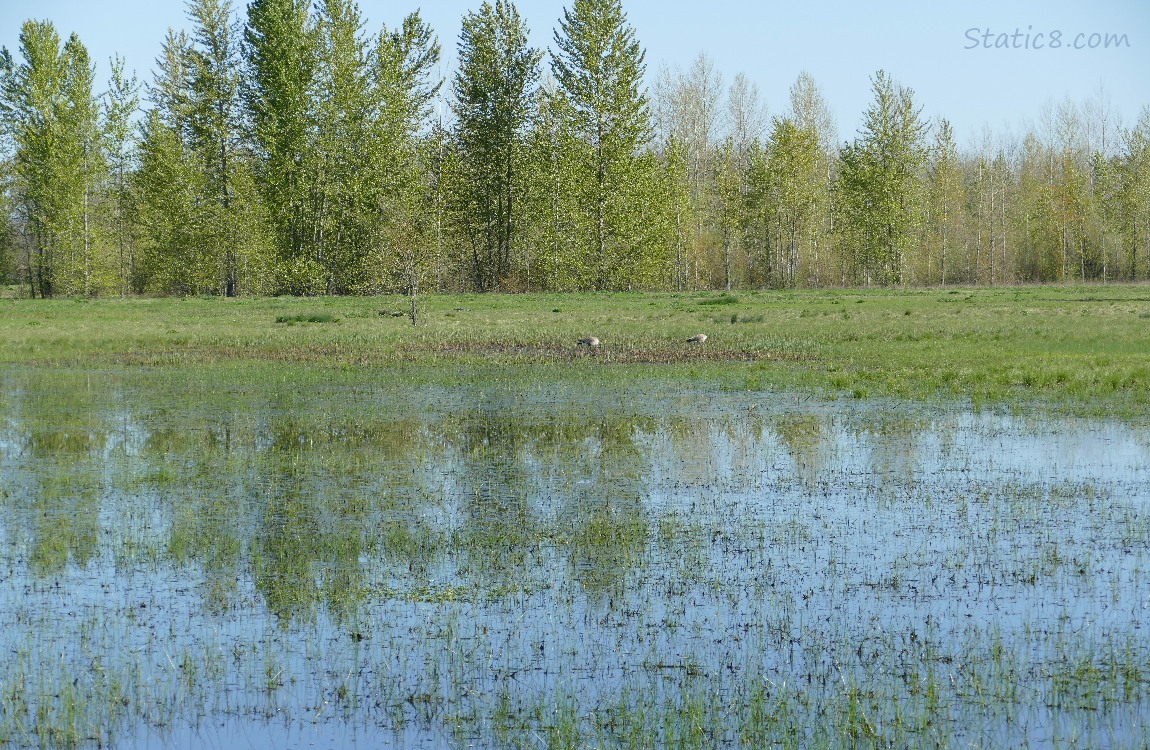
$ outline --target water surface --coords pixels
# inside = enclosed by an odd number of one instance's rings
[[[497,747],[1146,746],[1150,705],[1150,432],[1145,424],[1073,419],[876,400],[820,402],[790,394],[732,391],[694,381],[476,371],[450,377],[410,371],[232,368],[5,371],[0,409],[0,653],[0,741],[17,746],[314,746]]]

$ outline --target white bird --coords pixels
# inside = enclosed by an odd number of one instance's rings
[[[578,341],[578,346],[596,347],[600,346],[600,340],[596,337],[589,337],[583,338]]]
[[[700,333],[687,339],[688,343],[696,344],[700,344],[705,342],[708,338],[706,334]]]

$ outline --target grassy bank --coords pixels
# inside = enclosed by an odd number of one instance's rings
[[[1150,286],[1090,286],[989,289],[863,290],[654,294],[452,295],[423,299],[420,326],[412,327],[402,298],[289,298],[0,301],[0,360],[10,364],[57,365],[214,363],[241,360],[358,366],[529,365],[537,378],[554,371],[602,372],[606,364],[621,378],[654,367],[667,376],[721,378],[740,389],[800,388],[836,397],[962,397],[989,404],[1043,403],[1098,413],[1141,413],[1150,403]],[[603,343],[594,351],[576,346],[578,338],[594,335]],[[709,336],[704,345],[688,345],[686,338],[701,331]]]

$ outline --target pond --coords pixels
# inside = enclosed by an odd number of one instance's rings
[[[184,368],[6,369],[0,404],[0,742],[17,747],[584,747],[1145,747],[1150,732],[1150,428],[1145,424],[876,400],[817,401],[799,394],[737,390],[684,378],[501,369],[443,372],[218,365]]]

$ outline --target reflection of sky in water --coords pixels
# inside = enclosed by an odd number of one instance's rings
[[[948,655],[939,670],[1001,637],[1022,663],[1022,714],[1030,736],[1053,738],[1064,716],[1041,705],[1040,683],[1053,658],[1120,647],[1132,638],[1146,659],[1148,519],[1150,436],[1145,427],[1101,420],[1012,416],[892,402],[816,402],[723,392],[491,385],[410,389],[360,381],[267,392],[237,382],[207,389],[176,376],[116,374],[104,389],[87,379],[77,395],[51,398],[77,385],[65,371],[56,378],[9,375],[0,445],[4,492],[0,648],[73,667],[98,659],[138,670],[142,694],[174,695],[217,718],[220,731],[235,740],[254,720],[287,715],[289,728],[319,717],[346,740],[366,725],[392,727],[398,711],[407,744],[437,746],[431,703],[487,711],[494,696],[610,696],[628,688],[673,693],[690,677],[725,683],[759,674],[778,683],[833,673],[861,682],[890,680],[903,652],[927,641]],[[994,713],[967,737],[1011,742],[1025,730]],[[193,686],[178,689],[185,652],[202,661],[200,680],[215,683],[207,708]],[[1123,722],[1146,705],[1117,703],[1104,712],[1074,713],[1074,720]],[[80,566],[74,558],[86,514],[96,552]],[[353,710],[331,696],[350,683],[365,699]]]

